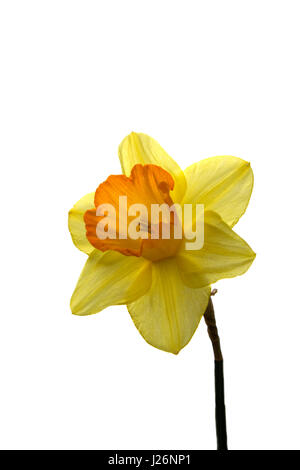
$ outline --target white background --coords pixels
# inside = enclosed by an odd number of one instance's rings
[[[224,355],[229,448],[234,449],[299,449],[299,340],[300,320],[299,297],[299,128],[300,122],[299,1],[213,1],[142,1],[1,1],[0,14],[1,211],[0,440],[1,448],[215,449],[213,357],[203,320],[189,345],[176,356],[149,347],[135,328],[125,307],[113,307],[90,317],[72,317],[68,302],[86,258],[72,243],[67,228],[67,212],[81,196],[94,190],[109,174],[120,174],[117,145],[132,130],[145,132],[154,137],[184,167],[204,157],[229,154],[251,161],[255,176],[254,193],[246,213],[235,229],[258,255],[247,275],[219,282],[215,306]]]

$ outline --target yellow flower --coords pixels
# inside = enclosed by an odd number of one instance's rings
[[[132,133],[121,142],[119,154],[123,175],[111,176],[93,193],[88,194],[78,201],[69,213],[69,228],[74,244],[89,256],[71,299],[72,314],[81,315],[94,314],[111,305],[126,304],[135,325],[146,341],[156,348],[176,354],[190,341],[207,306],[210,294],[210,285],[220,279],[233,277],[245,273],[253,262],[255,254],[246,242],[231,229],[247,209],[253,186],[253,174],[249,163],[236,157],[220,156],[206,159],[192,165],[183,171],[155,140],[144,134]],[[116,197],[121,194],[127,195],[130,201],[146,204],[158,203],[197,204],[204,204],[204,246],[198,250],[187,250],[184,244],[173,238],[168,240],[117,240],[99,240],[95,233],[98,218],[95,209],[100,203],[111,203],[117,207]]]

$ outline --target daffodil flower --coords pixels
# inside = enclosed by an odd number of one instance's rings
[[[247,243],[231,229],[247,209],[253,186],[253,174],[249,163],[239,158],[226,156],[208,158],[192,165],[183,171],[155,140],[145,134],[132,133],[121,142],[119,153],[123,174],[110,176],[96,191],[85,196],[76,203],[69,213],[69,228],[74,244],[89,256],[71,299],[72,314],[81,315],[94,314],[112,305],[126,305],[135,325],[145,340],[154,347],[176,354],[190,341],[208,305],[211,291],[210,285],[221,279],[234,277],[246,272],[255,258],[255,254]],[[131,239],[119,237],[112,239],[98,239],[96,226],[99,219],[96,210],[100,204],[111,204],[119,211],[118,198],[125,194],[130,204],[144,204],[146,207],[155,204],[204,205],[204,243],[201,249],[187,250],[185,244],[174,238],[142,239]],[[147,223],[143,230],[148,230]]]

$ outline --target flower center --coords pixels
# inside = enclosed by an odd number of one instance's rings
[[[111,176],[97,188],[95,195],[95,209],[86,211],[84,216],[87,238],[94,247],[102,251],[115,250],[125,255],[142,256],[153,261],[164,259],[175,255],[182,241],[182,227],[180,219],[169,193],[174,188],[174,181],[170,174],[160,167],[155,165],[142,165],[138,164],[133,167],[130,177],[122,175],[115,175]]]

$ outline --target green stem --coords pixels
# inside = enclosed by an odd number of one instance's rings
[[[225,408],[224,391],[223,361],[223,358],[221,350],[220,341],[216,324],[214,309],[211,297],[210,297],[208,305],[204,315],[204,318],[207,325],[207,330],[212,343],[215,361],[215,409],[216,423],[217,445],[217,450],[227,450],[226,414]],[[213,290],[211,295],[215,294],[217,290]]]

